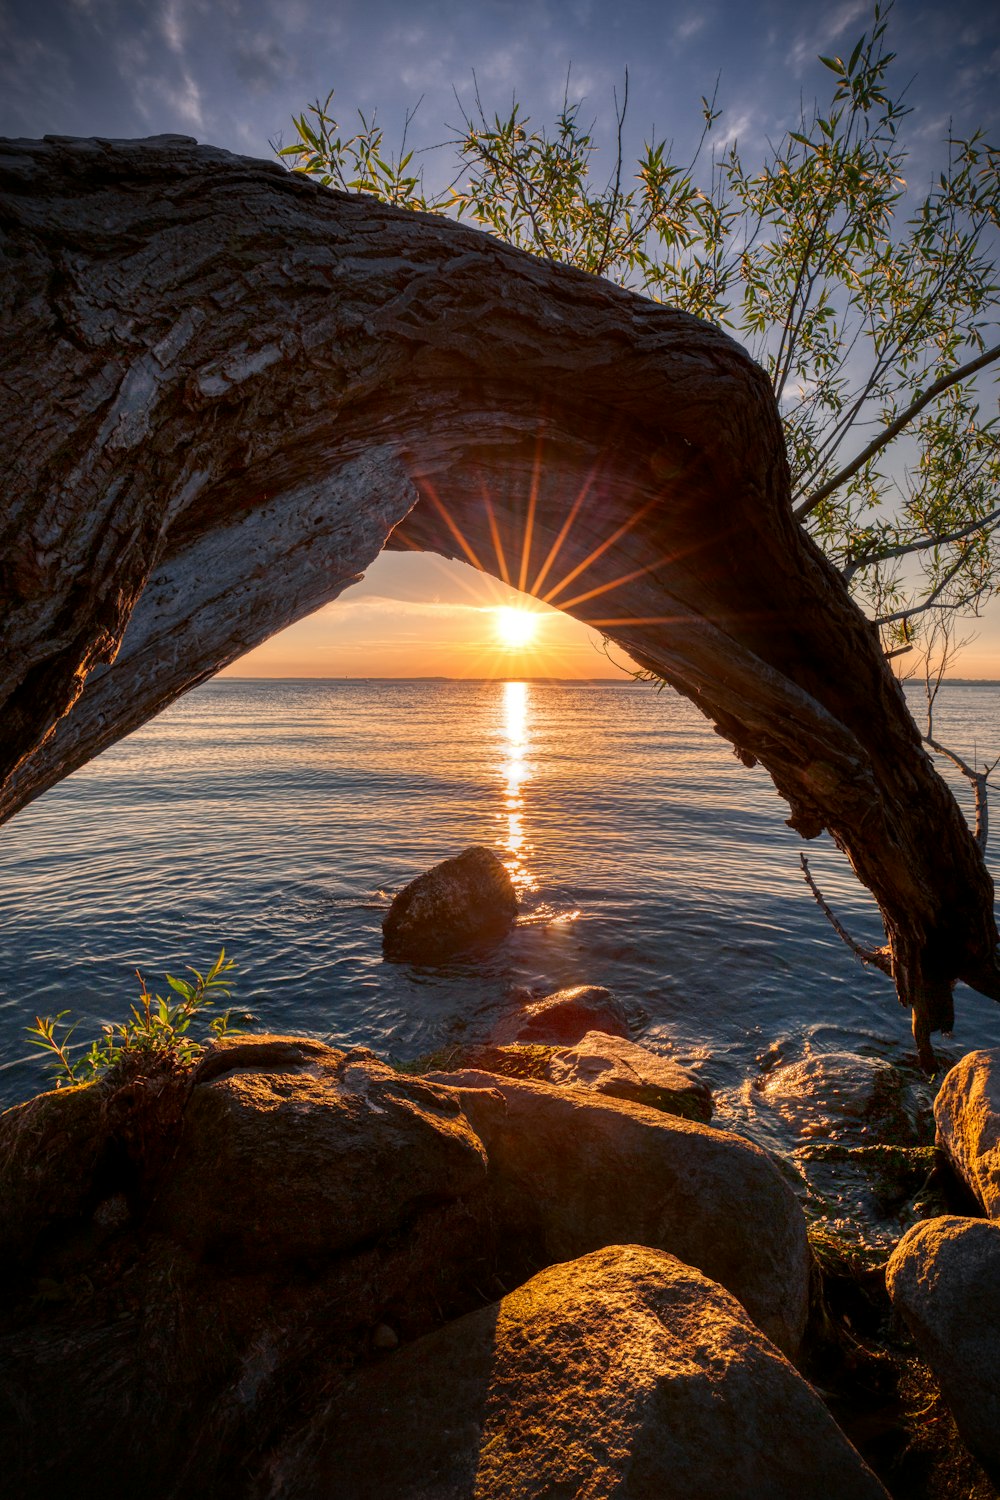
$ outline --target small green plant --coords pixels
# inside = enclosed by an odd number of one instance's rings
[[[65,1021],[70,1011],[63,1010],[54,1017],[39,1017],[27,1029],[30,1043],[43,1049],[55,1073],[57,1087],[95,1081],[112,1075],[117,1076],[177,1071],[197,1060],[205,1045],[189,1033],[193,1020],[219,998],[231,999],[232,981],[227,977],[236,966],[222,950],[206,974],[189,967],[190,980],[166,974],[166,982],[174,994],[166,998],[150,992],[140,971],[136,970],[140,988],[138,1003],[132,1005],[130,1019],[103,1027],[101,1040],[92,1041],[88,1049],[73,1057],[70,1042],[79,1024]],[[209,1020],[206,1040],[215,1039],[235,1031],[232,1009],[226,1009]]]

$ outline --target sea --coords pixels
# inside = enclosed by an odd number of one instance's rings
[[[253,1030],[313,1035],[340,1047],[363,1045],[396,1062],[487,1037],[498,1019],[529,998],[579,984],[607,985],[625,1005],[635,1039],[690,1068],[714,1090],[717,1120],[781,1148],[781,1121],[754,1106],[762,1070],[832,1052],[914,1065],[909,1019],[884,975],[861,965],[834,932],[804,883],[798,855],[804,848],[825,898],[859,942],[883,940],[877,909],[828,837],[806,844],[784,824],[787,810],[763,769],[748,770],[686,699],[648,683],[617,681],[273,680],[218,678],[199,688],[30,805],[0,831],[0,1105],[9,1106],[52,1084],[44,1060],[25,1030],[35,1018],[69,1011],[80,1044],[128,1013],[141,973],[152,990],[164,991],[164,974],[207,968],[222,948],[236,964],[234,1000]],[[510,937],[486,954],[426,969],[384,960],[380,926],[393,894],[420,872],[472,845],[487,845],[507,864],[520,897],[520,918]],[[1000,753],[1000,684],[945,684],[936,707],[936,736],[976,763]],[[946,1062],[973,1048],[1000,1045],[1000,1006],[959,986],[955,1035],[940,1049]],[[946,764],[942,770],[971,814],[969,786]],[[1000,871],[999,815],[987,858]]]

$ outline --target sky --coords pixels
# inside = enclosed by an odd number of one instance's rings
[[[870,0],[805,5],[799,0],[613,0],[153,0],[0,0],[0,136],[89,135],[128,137],[174,132],[260,158],[293,139],[291,116],[333,89],[340,122],[376,107],[390,145],[398,140],[404,117],[420,101],[410,141],[428,149],[450,139],[462,105],[471,106],[475,78],[486,110],[504,110],[515,90],[530,114],[549,119],[562,100],[569,69],[572,93],[603,121],[613,117],[613,95],[628,68],[630,109],[625,145],[636,150],[651,132],[674,142],[676,160],[685,160],[701,129],[700,99],[718,87],[720,141],[736,135],[749,154],[792,125],[800,107],[828,94],[828,77],[815,56],[846,50],[871,22]],[[431,557],[385,553],[342,598],[272,639],[229,669],[232,674],[266,676],[621,676],[623,657],[609,658],[592,632],[554,611],[540,610],[534,644],[520,649],[498,635],[496,609],[511,593],[466,566]],[[957,134],[981,126],[993,140],[1000,138],[1000,9],[986,0],[896,0],[889,27],[898,77],[909,82],[910,181],[926,181],[940,160],[939,143],[951,124]],[[992,604],[953,669],[956,676],[1000,678],[1000,605]],[[445,179],[447,148],[420,152],[429,183]]]

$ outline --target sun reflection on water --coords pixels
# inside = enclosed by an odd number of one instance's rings
[[[529,719],[531,697],[529,684],[521,681],[506,681],[503,686],[502,711],[502,761],[500,769],[504,788],[503,811],[498,817],[506,832],[499,841],[506,852],[505,862],[518,895],[537,889],[537,881],[528,869],[527,861],[534,850],[524,831],[524,785],[531,777],[531,764],[526,755],[530,746]]]

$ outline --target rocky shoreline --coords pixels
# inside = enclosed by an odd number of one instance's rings
[[[788,1167],[739,1136],[704,1123],[712,1107],[703,1085],[626,1037],[613,995],[585,986],[521,1008],[490,1041],[399,1071],[361,1048],[345,1053],[305,1038],[254,1036],[216,1041],[187,1072],[46,1093],[0,1116],[1,1255],[8,1292],[0,1335],[0,1456],[12,1493],[165,1497],[403,1497],[758,1495],[780,1496],[991,1495],[1000,1473],[999,1283],[1000,1057],[973,1053],[948,1075],[936,1101],[939,1148],[964,1181],[971,1212],[922,1220],[904,1236],[888,1265],[889,1306],[878,1271],[814,1252]],[[918,1367],[900,1313],[926,1366],[914,1389],[934,1404],[939,1386],[975,1462],[949,1428],[923,1456],[899,1392]]]

